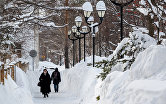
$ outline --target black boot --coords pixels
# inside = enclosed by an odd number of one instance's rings
[[[46,98],[46,94],[44,94],[44,98]]]
[[[48,97],[48,94],[45,95]]]

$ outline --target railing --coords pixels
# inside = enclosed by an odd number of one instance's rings
[[[7,75],[10,75],[13,80],[16,81],[16,67],[17,67],[21,68],[25,73],[28,69],[29,71],[29,63],[24,63],[20,61],[16,63],[12,63],[8,65],[6,65],[2,64],[0,67],[0,84],[1,82],[4,86],[5,82],[5,79],[7,79]]]

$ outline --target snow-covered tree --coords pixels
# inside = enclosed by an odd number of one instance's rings
[[[158,30],[160,29],[160,28],[164,28],[161,25],[166,22],[166,1],[164,0],[141,0],[140,3],[140,7],[136,9],[138,9],[141,13],[143,13],[146,18],[147,22],[148,20],[147,24],[149,32],[149,36],[150,34],[153,38],[154,35],[155,27],[159,28]],[[158,31],[158,35],[159,35],[159,31]]]
[[[104,60],[96,63],[96,67],[104,69],[103,70],[103,72],[97,77],[101,77],[102,80],[104,80],[108,74],[112,71],[118,70],[120,71],[124,71],[129,70],[131,66],[135,60],[135,59],[139,53],[143,51],[151,45],[154,44],[155,46],[156,42],[155,39],[149,36],[148,34],[148,30],[144,28],[133,28],[133,32],[130,33],[128,38],[123,39],[118,45],[114,52],[108,58],[108,60]]]

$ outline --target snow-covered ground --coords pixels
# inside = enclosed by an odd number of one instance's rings
[[[144,103],[149,104],[165,104],[166,100],[166,80],[165,82],[166,76],[166,67],[164,63],[166,63],[166,46],[154,46],[150,46],[150,47],[139,54],[136,60],[132,66],[130,70],[123,72],[119,71],[115,71],[109,74],[106,79],[102,81],[96,78],[101,71],[101,69],[95,68],[91,66],[87,66],[87,63],[91,62],[92,57],[87,58],[87,62],[85,64],[83,61],[75,66],[75,67],[68,70],[62,70],[61,73],[62,81],[60,84],[60,93],[54,93],[52,84],[52,92],[49,98],[43,99],[43,96],[40,94],[39,89],[36,85],[38,81],[38,78],[41,72],[36,71],[36,73],[32,72],[32,78],[35,83],[32,87],[36,86],[32,92],[34,104],[56,104],[54,103],[61,104],[111,104],[140,104]],[[104,58],[97,57],[97,62]],[[97,101],[96,97],[99,97],[100,101]],[[50,74],[53,70],[49,70]]]
[[[1,85],[0,83],[0,104],[34,104],[32,100],[32,98],[29,88],[29,86],[26,74],[20,69],[18,67],[16,73],[17,74],[16,79],[16,83],[14,82],[10,76],[8,76],[8,80],[5,80],[5,85]]]
[[[166,100],[166,56],[165,51],[166,53],[166,47],[161,45],[153,45],[140,53],[139,53],[135,61],[132,65],[130,69],[124,72],[120,71],[113,71],[108,75],[104,81],[101,81],[101,79],[97,79],[97,75],[102,71],[101,69],[92,67],[93,66],[87,66],[87,64],[92,62],[92,57],[87,57],[86,62],[80,61],[82,62],[77,64],[72,69],[65,70],[64,66],[58,66],[50,62],[40,62],[39,69],[34,71],[30,70],[25,74],[21,69],[17,68],[17,73],[16,84],[8,75],[8,80],[5,80],[5,85],[0,85],[0,104],[13,104],[14,101],[17,104],[111,104],[154,104],[165,104]],[[49,96],[49,98],[43,98],[40,92],[40,88],[36,85],[39,81],[39,77],[45,67],[48,68],[54,68],[58,67],[60,71],[61,75],[62,82],[60,84],[60,89],[59,93],[54,93],[53,84],[51,86],[52,91]],[[100,61],[107,58],[103,57],[96,57],[96,61]],[[50,74],[55,70],[48,69]]]

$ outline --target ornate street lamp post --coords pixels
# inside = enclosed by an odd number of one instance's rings
[[[84,26],[82,27],[82,31],[80,29],[81,28],[81,24],[82,24],[82,18],[80,16],[78,16],[75,18],[75,23],[76,23],[77,30],[80,34],[83,34],[83,37],[82,37],[79,35],[79,36],[74,36],[79,39],[79,42],[80,42],[80,39],[82,39],[83,38],[84,39],[84,63],[86,59],[85,57],[87,56],[85,55],[85,47],[86,47],[85,42],[86,41],[86,34],[89,34],[91,32],[91,28],[89,29],[89,32],[87,26]],[[79,53],[79,57],[81,57],[81,48]],[[80,44],[80,43],[79,43]]]
[[[72,41],[73,45],[73,68],[75,64],[75,42],[77,39],[72,37],[72,32],[70,31],[68,31],[68,38]],[[76,31],[73,27],[72,30],[72,31]]]
[[[79,41],[79,63],[81,60],[81,39],[85,38],[80,36],[82,35],[76,30],[78,29],[76,28],[78,27],[74,26],[71,28],[77,31],[75,31],[73,31],[73,33],[74,37],[78,39]]]
[[[90,2],[85,2],[83,5],[84,15],[86,22],[89,26],[90,27],[91,27],[92,34],[93,40],[93,68],[95,64],[95,34],[98,30],[97,29],[99,28],[97,28],[102,22],[105,14],[106,8],[105,3],[103,1],[99,1],[96,6],[96,10],[97,10],[100,21],[99,23],[94,23],[94,19],[91,15],[91,14],[93,10],[92,6]]]
[[[129,0],[131,1],[127,0],[129,1],[125,0],[120,3],[117,2],[117,0],[110,0],[112,3],[120,7],[121,21],[120,25],[121,29],[121,40],[123,40],[123,8],[128,5],[132,2],[135,0]]]

